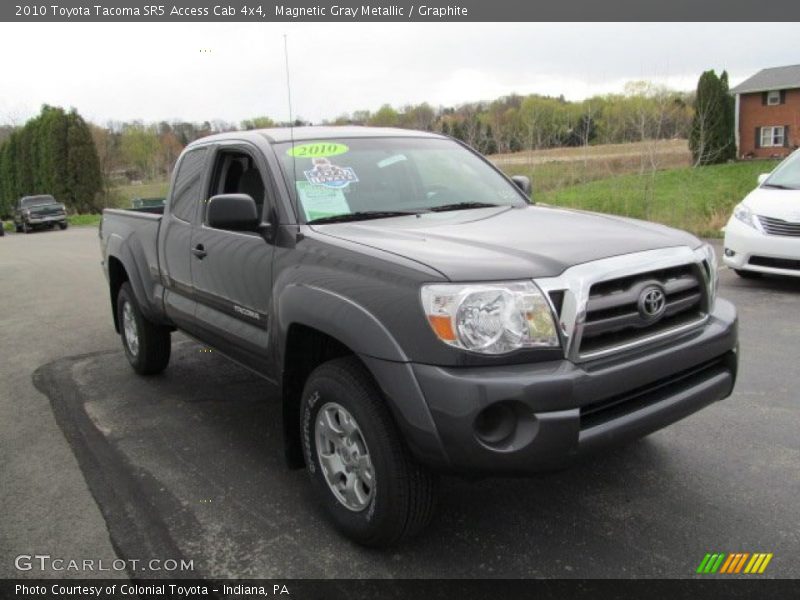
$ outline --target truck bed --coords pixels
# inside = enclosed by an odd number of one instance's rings
[[[104,209],[102,216],[99,232],[103,261],[107,262],[109,257],[116,256],[130,261],[137,266],[131,279],[131,284],[145,299],[143,309],[149,313],[155,312],[160,313],[163,308],[160,301],[156,299],[156,288],[160,286],[159,277],[160,270],[158,254],[158,241],[163,207],[146,207],[138,209]]]

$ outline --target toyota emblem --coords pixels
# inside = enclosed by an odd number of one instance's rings
[[[640,294],[638,301],[638,309],[641,317],[646,320],[654,320],[662,316],[666,307],[666,296],[664,290],[659,286],[652,286],[645,287]]]

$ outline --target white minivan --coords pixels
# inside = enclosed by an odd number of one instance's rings
[[[748,194],[742,202],[736,206],[725,228],[723,262],[742,277],[755,277],[765,274],[787,275],[800,277],[800,150],[794,152],[769,173],[758,176],[758,187]]]

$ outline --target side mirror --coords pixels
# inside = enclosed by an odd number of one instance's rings
[[[768,178],[770,175],[770,173],[763,173],[759,175],[758,176],[757,180],[759,186],[763,184]]]
[[[530,179],[526,176],[519,175],[511,176],[511,179],[514,183],[528,198],[532,199],[531,195],[532,193],[532,187]]]
[[[223,194],[212,197],[208,202],[207,211],[207,223],[209,227],[226,230],[239,231],[256,231],[260,224],[260,220],[256,204],[252,197],[246,194]]]

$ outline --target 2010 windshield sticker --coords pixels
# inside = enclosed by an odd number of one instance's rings
[[[351,183],[360,181],[351,167],[343,167],[333,164],[326,158],[312,158],[313,168],[304,172],[307,181],[314,185],[320,185],[331,188],[340,189],[345,188]]]
[[[343,154],[349,152],[349,147],[344,144],[328,142],[315,142],[297,145],[287,150],[287,155],[297,158],[306,158],[329,157]]]

